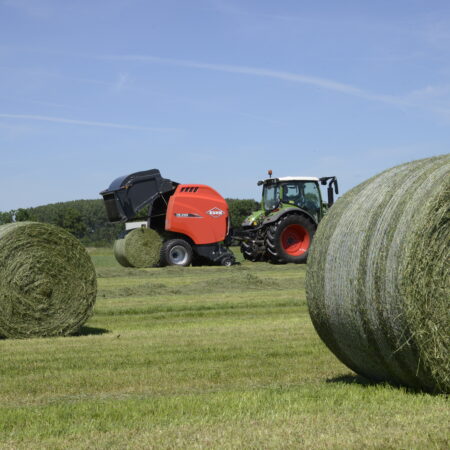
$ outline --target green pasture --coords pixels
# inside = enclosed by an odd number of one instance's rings
[[[97,267],[99,291],[94,315],[76,337],[0,341],[0,448],[11,449],[46,448],[50,449],[201,448],[424,448],[449,448],[450,405],[446,396],[435,396],[383,384],[373,384],[357,376],[335,359],[318,338],[308,316],[304,290],[305,266],[246,263],[232,267],[204,267],[149,269],[126,269],[116,263],[109,249],[94,249],[89,251]]]

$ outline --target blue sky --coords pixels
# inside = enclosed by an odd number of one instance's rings
[[[210,184],[226,197],[259,198],[257,183],[271,168],[275,175],[338,176],[343,192],[383,169],[403,162],[449,152],[450,128],[450,1],[364,1],[164,0],[0,0],[0,211],[80,198],[95,198],[117,176],[145,169],[159,168],[164,176],[176,181]]]

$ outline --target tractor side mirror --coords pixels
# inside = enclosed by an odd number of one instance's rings
[[[331,206],[334,202],[334,194],[338,195],[339,193],[337,178],[335,176],[331,176],[329,177],[323,177],[319,179],[321,185],[327,185],[328,182],[327,192],[328,196],[328,205]]]
[[[333,188],[331,184],[331,182],[327,189],[328,199],[328,207],[332,206],[334,203],[334,197]]]
[[[328,202],[329,206],[332,206],[334,202],[334,192],[337,196],[339,194],[338,183],[336,177],[332,177],[327,189],[328,195]],[[333,193],[333,189],[334,187],[334,191]]]
[[[261,180],[257,182],[257,186],[261,186],[263,183],[263,181]]]
[[[336,195],[338,195],[339,194],[338,183],[336,178],[335,177],[332,183],[333,185],[334,183],[334,190]]]

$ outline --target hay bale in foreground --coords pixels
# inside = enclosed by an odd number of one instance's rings
[[[122,238],[115,241],[114,248],[114,252],[116,259],[122,266],[129,267],[144,268],[155,267],[159,265],[161,248],[162,248],[162,237],[155,230],[147,228],[138,228],[129,232]]]
[[[12,338],[42,337],[72,334],[78,330],[92,314],[97,289],[95,269],[85,249],[77,239],[63,229],[45,223],[21,222],[0,226],[0,336]]]
[[[412,162],[392,168],[357,186],[338,200],[318,228],[308,260],[306,287],[310,315],[317,332],[328,347],[341,361],[356,372],[372,380],[388,381],[434,392],[450,392],[450,318],[449,311],[450,289],[449,271],[450,259],[450,154]]]

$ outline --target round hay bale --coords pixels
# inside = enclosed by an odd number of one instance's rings
[[[312,321],[319,335],[332,352],[345,364],[357,373],[375,381],[386,381],[434,392],[450,392],[450,318],[449,311],[450,289],[449,273],[450,253],[450,154],[412,162],[392,168],[357,186],[339,199],[319,226],[309,255],[306,284],[308,305]]]
[[[125,256],[125,238],[123,237],[121,238],[116,240],[114,243],[113,249],[114,255],[116,259],[119,264],[125,267],[133,267]]]
[[[114,247],[114,253],[117,260],[121,266],[141,268],[155,267],[159,265],[161,248],[163,240],[159,233],[152,229],[142,227],[133,230],[126,234],[123,238],[116,240]]]
[[[97,289],[95,269],[89,256],[80,242],[65,230],[49,224],[28,222],[22,222],[0,226],[0,336],[12,338],[43,337],[73,334],[78,330],[92,314]]]

